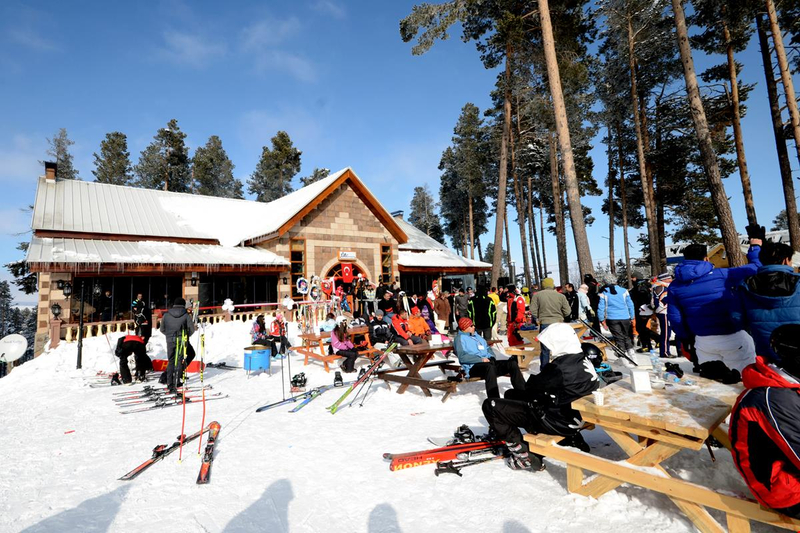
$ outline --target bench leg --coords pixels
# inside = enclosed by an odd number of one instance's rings
[[[575,466],[567,464],[567,481],[568,491],[572,493],[577,493],[581,488],[583,484],[583,470]]]
[[[730,514],[726,514],[729,533],[750,533],[751,530],[749,520],[745,518]]]

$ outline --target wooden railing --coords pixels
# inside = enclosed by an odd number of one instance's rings
[[[133,320],[124,320],[120,321],[84,323],[83,327],[83,338],[87,339],[104,335],[110,333],[131,332],[135,331],[135,324]],[[66,342],[74,342],[78,340],[79,325],[75,323],[61,325],[61,338]]]

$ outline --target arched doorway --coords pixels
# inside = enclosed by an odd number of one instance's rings
[[[342,280],[342,263],[337,263],[329,268],[324,277],[325,278],[329,278],[333,277],[339,284]],[[357,278],[359,274],[365,275],[360,267],[355,263],[346,263],[352,266],[352,270],[353,278]]]

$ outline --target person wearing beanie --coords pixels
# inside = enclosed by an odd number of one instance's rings
[[[162,375],[159,382],[167,385],[167,389],[174,392],[180,383],[184,365],[188,365],[194,357],[194,351],[187,339],[195,332],[194,324],[186,308],[185,298],[179,297],[175,299],[173,307],[166,312],[161,321],[159,328],[166,338],[168,363],[166,371]],[[186,337],[186,359],[183,361],[183,354],[176,354],[176,347],[178,339],[184,332]]]
[[[667,310],[668,306],[666,301],[669,286],[672,280],[672,274],[666,272],[658,275],[652,284],[653,303],[654,313],[658,321],[660,334],[658,335],[659,353],[660,357],[665,358],[678,357],[672,355],[670,351],[670,343],[671,331],[667,315]]]
[[[389,290],[385,290],[381,299],[378,304],[378,309],[384,313],[384,320],[387,324],[391,325],[393,317],[397,310],[397,302],[393,297],[393,293]]]
[[[429,341],[431,338],[432,332],[428,324],[422,315],[421,311],[418,306],[413,306],[411,315],[408,320],[408,332],[412,335],[420,338],[425,341]]]
[[[391,326],[384,321],[384,314],[382,310],[378,309],[369,324],[369,335],[371,344],[378,349],[378,344],[387,345],[392,341],[393,334],[392,333]]]
[[[756,362],[746,367],[741,374],[745,391],[739,396],[730,416],[729,434],[733,461],[752,493],[761,504],[793,518],[800,518],[800,323],[783,324],[773,331],[770,338],[771,349],[777,357],[757,356]]]
[[[391,321],[394,332],[394,341],[403,346],[422,344],[427,344],[424,340],[418,336],[412,334],[409,329],[408,312],[407,310],[401,307],[397,313],[392,317]]]
[[[471,378],[483,378],[486,383],[487,398],[500,398],[497,380],[497,376],[509,376],[514,389],[524,390],[525,382],[515,357],[498,361],[494,352],[485,339],[476,334],[475,327],[471,319],[463,316],[458,322],[459,331],[454,342],[455,351],[466,377]]]
[[[555,284],[553,278],[546,278],[542,280],[542,290],[535,293],[531,299],[530,308],[531,314],[539,321],[539,333],[544,332],[546,328],[552,324],[564,322],[571,313],[571,308],[565,295],[555,291]],[[546,345],[542,344],[540,356],[540,370],[549,362],[550,356],[550,352]]]
[[[678,341],[685,346],[693,345],[701,375],[708,378],[730,381],[729,371],[740,372],[755,359],[755,346],[753,340],[731,316],[730,309],[733,298],[732,290],[745,279],[757,273],[761,263],[759,255],[766,228],[762,226],[749,225],[746,229],[751,244],[747,254],[749,264],[740,267],[730,268],[716,268],[708,260],[706,246],[699,244],[690,245],[683,249],[684,261],[675,268],[675,277],[670,286],[666,300],[669,323]]]
[[[552,325],[538,337],[539,342],[550,350],[552,361],[543,367],[538,374],[531,374],[524,388],[505,391],[504,399],[489,398],[482,403],[482,410],[497,439],[505,441],[511,454],[506,460],[507,465],[514,470],[531,470],[536,471],[544,469],[541,456],[530,453],[519,428],[523,428],[529,433],[542,433],[567,437],[560,445],[576,447],[587,453],[591,450],[579,432],[582,422],[580,413],[571,407],[572,402],[598,389],[599,379],[592,364],[587,361],[582,350],[580,340],[571,326],[565,323],[558,323]]]
[[[285,357],[287,350],[291,345],[287,337],[287,326],[282,313],[276,313],[273,320],[270,325],[270,339],[275,347],[272,354],[273,358],[278,356]],[[339,319],[337,319],[335,324],[339,325]]]
[[[635,312],[633,303],[628,290],[616,284],[616,277],[608,273],[603,278],[604,284],[599,292],[598,318],[605,328],[611,331],[615,344],[627,353],[628,357],[635,360],[631,331],[632,325],[635,319]]]

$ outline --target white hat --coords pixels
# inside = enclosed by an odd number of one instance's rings
[[[338,325],[347,320],[345,316],[341,315],[335,319],[336,324]]]
[[[569,324],[563,323],[556,323],[550,325],[541,333],[537,336],[537,340],[546,346],[550,351],[551,359],[568,354],[582,353],[581,343],[574,329]]]

